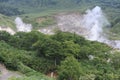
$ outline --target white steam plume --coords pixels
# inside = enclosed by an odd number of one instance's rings
[[[88,13],[84,15],[83,24],[86,29],[88,29],[89,34],[85,36],[86,38],[90,40],[102,42],[108,44],[108,45],[114,47],[112,48],[116,48],[120,49],[120,41],[118,40],[109,40],[105,35],[104,37],[103,27],[107,26],[111,25],[110,24],[107,19],[104,15],[100,7],[96,6],[95,8],[91,10],[87,10],[86,13]]]
[[[103,29],[102,28],[106,26],[109,26],[110,24],[104,15],[100,7],[97,6],[91,10],[88,10],[87,9],[86,14],[82,15],[77,13],[76,15],[76,13],[72,14],[63,15],[57,16],[58,23],[58,27],[63,31],[75,32],[77,34],[82,35],[88,39],[91,40],[96,41],[100,41],[104,39],[103,33]]]
[[[116,48],[120,49],[120,41],[118,40],[110,40],[104,35],[108,35],[103,32],[103,28],[107,26],[110,26],[110,24],[104,14],[99,6],[96,6],[96,7],[90,10],[90,9],[86,11],[86,14],[82,15],[83,14],[76,13],[62,14],[56,15],[57,25],[60,30],[65,31],[71,32],[84,36],[86,39],[94,41],[98,41],[104,43],[105,43],[114,48]],[[45,31],[48,31],[53,28],[48,28],[50,29],[45,29]]]
[[[15,23],[16,25],[17,31],[28,32],[30,32],[32,30],[32,26],[33,25],[24,23],[20,17],[18,17],[15,19]]]
[[[110,25],[108,21],[104,15],[100,7],[97,6],[91,10],[87,10],[85,15],[84,16],[82,25],[84,26],[82,27],[85,27],[89,33],[89,34],[86,35],[86,38],[92,40],[101,41],[102,38],[103,40],[103,29],[102,28],[106,26],[109,26]]]

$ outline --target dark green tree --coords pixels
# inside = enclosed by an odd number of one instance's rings
[[[79,80],[80,76],[84,74],[83,73],[81,66],[80,68],[80,63],[72,56],[67,57],[64,61],[62,61],[60,66],[59,69],[59,73],[58,80]]]
[[[4,31],[0,31],[0,40],[2,40],[6,42],[9,42],[9,40],[11,37],[11,36],[8,32]]]
[[[52,60],[54,60],[55,64],[56,67],[56,63],[57,65],[60,61],[60,60],[64,58],[63,49],[61,43],[57,41],[53,40],[49,38],[45,38],[47,39],[44,39],[44,41],[41,41],[41,40],[37,42],[33,45],[34,49],[35,47],[38,52],[38,55],[41,56],[43,56]]]
[[[73,41],[66,41],[62,43],[63,48],[63,52],[64,52],[66,56],[71,55],[75,56],[76,57],[77,57],[80,51],[80,47],[77,43],[76,45]]]

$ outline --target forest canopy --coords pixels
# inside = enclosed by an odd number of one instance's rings
[[[0,35],[0,59],[1,63],[4,63],[8,69],[15,70],[27,75],[31,73],[35,73],[36,75],[40,73],[46,74],[50,72],[54,72],[54,73],[58,74],[58,80],[64,79],[65,80],[71,79],[72,80],[78,80],[78,78],[81,78],[81,80],[88,80],[85,78],[89,78],[87,79],[92,80],[94,77],[94,80],[101,80],[105,79],[110,80],[119,80],[119,66],[120,66],[117,61],[117,58],[118,60],[120,56],[119,55],[120,53],[117,54],[115,54],[119,56],[114,56],[109,52],[113,49],[112,48],[102,43],[91,41],[89,41],[82,37],[78,35],[66,32],[64,32],[58,31],[56,34],[52,35],[46,35],[36,31],[28,32],[30,33],[19,32],[14,35],[10,35],[10,34],[4,31],[2,32],[1,30]],[[110,57],[113,61],[107,62],[107,61]],[[29,75],[27,78],[31,77],[33,75]],[[36,79],[32,78],[34,79],[32,80],[38,80],[38,76]],[[119,65],[114,65],[114,64],[118,64]],[[74,74],[73,72],[74,70]]]

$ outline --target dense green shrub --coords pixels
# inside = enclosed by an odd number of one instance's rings
[[[20,32],[14,35],[10,35],[9,33],[5,32],[0,32],[0,61],[4,64],[5,64],[7,68],[14,70],[18,70],[18,71],[27,75],[27,77],[19,78],[20,79],[12,78],[18,80],[24,79],[23,80],[32,78],[30,79],[36,80],[43,79],[37,75],[42,75],[39,72],[46,74],[51,72],[58,73],[58,79],[61,80],[69,80],[67,79],[75,80],[79,80],[77,79],[84,80],[104,80],[102,79],[111,80],[119,80],[120,76],[119,75],[120,71],[119,66],[119,59],[120,55],[118,54],[112,55],[114,54],[110,54],[111,48],[105,44],[93,41],[89,41],[78,35],[66,32],[58,32],[54,35],[49,36],[35,31],[33,31],[28,33]],[[109,59],[113,61],[108,62]]]

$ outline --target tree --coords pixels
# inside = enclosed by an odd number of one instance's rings
[[[32,49],[32,45],[39,40],[40,37],[38,36],[42,36],[39,32],[33,31],[29,33],[21,32],[16,33],[10,40],[10,43],[9,44],[17,48],[27,50],[31,50]]]
[[[63,56],[64,58],[64,55],[62,51],[63,51],[61,43],[57,41],[53,40],[49,38],[47,38],[42,41],[40,40],[33,45],[34,47],[34,49],[35,47],[38,52],[38,55],[41,56],[47,57],[48,58],[52,60],[54,60],[55,64],[55,67],[57,63],[59,63],[62,58]]]
[[[4,31],[0,31],[0,40],[2,40],[6,42],[8,42],[11,37],[11,36],[8,32]]]
[[[74,38],[74,34],[67,32],[63,32],[59,31],[57,32],[56,33],[56,34],[52,36],[52,39],[56,40],[60,42],[69,41],[73,40],[74,42],[75,36]]]
[[[59,75],[58,80],[79,80],[80,76],[83,74],[82,69],[80,66],[80,63],[72,56],[67,57],[64,61],[62,61],[60,66],[59,69]]]
[[[76,45],[73,41],[66,41],[62,43],[63,49],[63,51],[66,56],[71,55],[76,56],[77,57],[80,51],[80,47],[77,43]]]

